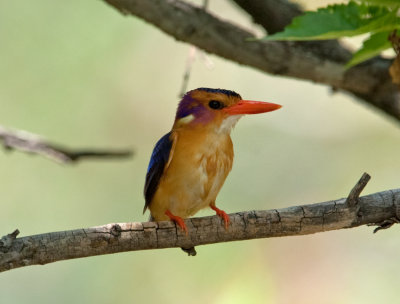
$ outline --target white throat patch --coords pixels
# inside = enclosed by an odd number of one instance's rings
[[[243,115],[232,115],[223,120],[217,131],[217,133],[224,133],[229,134],[234,126]]]

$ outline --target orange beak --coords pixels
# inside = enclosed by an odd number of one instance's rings
[[[272,103],[256,101],[246,100],[240,100],[238,103],[229,107],[224,108],[223,111],[224,111],[230,115],[252,114],[256,114],[261,113],[273,111],[278,109],[282,107],[281,105]]]

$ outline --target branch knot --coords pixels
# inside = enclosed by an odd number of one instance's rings
[[[20,233],[18,229],[15,230],[15,231],[7,235],[3,236],[0,240],[0,251],[4,253],[8,252],[9,249],[19,233]]]
[[[121,235],[122,229],[120,225],[119,224],[115,224],[111,227],[110,231],[111,235],[113,235],[115,237],[119,237]]]

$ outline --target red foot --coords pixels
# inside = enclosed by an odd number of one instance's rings
[[[184,221],[181,217],[173,215],[168,209],[165,213],[169,218],[173,221],[184,231],[186,235],[188,235],[188,231]]]
[[[228,229],[230,220],[229,216],[226,213],[226,212],[218,208],[214,205],[210,205],[210,208],[214,210],[218,216],[224,220],[225,228],[226,229]]]

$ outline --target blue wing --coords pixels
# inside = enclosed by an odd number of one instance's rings
[[[168,162],[173,144],[171,138],[171,131],[162,137],[157,143],[152,153],[146,176],[145,186],[144,188],[145,204],[143,212],[148,208],[154,196],[157,189],[165,167]]]

